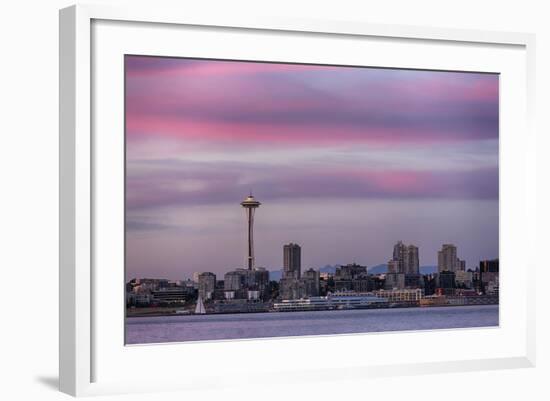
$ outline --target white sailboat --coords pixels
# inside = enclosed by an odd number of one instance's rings
[[[199,295],[197,302],[195,310],[195,314],[206,314],[206,310],[203,302],[201,297]]]

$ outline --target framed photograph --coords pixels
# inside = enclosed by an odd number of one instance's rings
[[[95,6],[73,6],[60,12],[60,203],[60,390],[75,395],[162,390],[236,386],[243,374],[258,383],[292,379],[297,373],[306,381],[354,375],[359,379],[387,373],[455,371],[533,366],[535,353],[533,261],[534,203],[534,134],[530,129],[534,79],[534,36],[526,34],[375,25],[369,23],[267,19],[235,20],[146,9],[117,9]],[[338,358],[328,363],[319,349],[339,349]]]

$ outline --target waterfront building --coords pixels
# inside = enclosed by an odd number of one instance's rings
[[[262,204],[256,200],[252,194],[248,195],[243,202],[242,200],[241,205],[244,209],[246,214],[247,222],[247,248],[246,265],[249,270],[253,270],[255,267],[254,246],[253,239],[253,230],[254,218],[255,210]]]
[[[319,296],[320,284],[320,275],[319,271],[310,268],[303,273],[302,279],[304,280],[305,292],[307,297],[315,296]]]
[[[213,313],[240,313],[263,312],[268,312],[269,310],[270,304],[256,299],[249,299],[245,298],[243,299],[231,299],[221,300],[215,301],[211,307]]]
[[[387,272],[389,274],[394,274],[399,273],[399,261],[397,260],[392,259],[387,262],[387,267],[388,265]]]
[[[151,304],[152,300],[152,296],[149,294],[145,294],[127,293],[126,296],[127,302],[127,306],[148,306]]]
[[[398,266],[397,273],[404,273],[405,271],[405,261],[407,257],[407,247],[402,241],[398,241],[394,246],[393,251],[393,260],[397,262]]]
[[[458,270],[455,273],[455,279],[457,286],[463,287],[469,289],[473,287],[473,272],[470,271]]]
[[[295,243],[290,243],[283,246],[283,275],[280,284],[280,296],[284,299],[298,299],[307,296],[306,281],[301,278],[301,246]]]
[[[286,279],[294,278],[295,279],[299,279],[301,275],[301,249],[300,245],[294,243],[290,243],[283,246],[283,277]]]
[[[408,275],[419,275],[419,256],[418,247],[412,245],[408,245],[406,251],[406,257],[404,261],[404,267],[405,265],[404,273]]]
[[[423,278],[423,284],[424,294],[427,295],[431,295],[435,293],[436,289],[436,280],[435,275],[424,275]]]
[[[360,309],[378,307],[386,307],[388,303],[387,299],[370,294],[344,293],[334,293],[326,296],[312,297],[292,300],[287,299],[274,303],[273,308],[277,312],[294,311],[304,311],[350,309]]]
[[[320,272],[319,275],[320,279],[324,280],[328,280],[328,279],[333,277],[333,274],[332,274],[328,272]]]
[[[334,287],[335,291],[347,291],[364,292],[372,290],[374,288],[373,283],[367,272],[367,267],[353,263],[351,264],[343,265],[337,268],[334,277]]]
[[[279,294],[281,299],[298,299],[306,297],[306,288],[304,279],[288,278],[282,278],[280,281],[280,290]]]
[[[211,299],[213,295],[216,285],[216,277],[214,273],[208,272],[204,272],[199,274],[198,278],[199,286],[198,290],[199,294],[199,297],[205,300]]]
[[[441,249],[438,253],[438,273],[446,271],[455,272],[459,264],[459,260],[457,257],[457,249],[455,245],[451,244],[443,244]]]
[[[391,290],[380,290],[372,292],[375,296],[386,299],[391,302],[417,302],[423,298],[423,293],[422,289],[395,289]]]
[[[479,270],[481,273],[492,272],[499,272],[499,259],[497,258],[498,259],[488,260],[481,260],[479,264]]]
[[[236,291],[240,290],[244,288],[245,274],[244,276],[243,271],[247,271],[247,269],[242,269],[240,270],[230,271],[224,274],[224,291]]]
[[[188,279],[184,281],[183,280],[182,285],[183,287],[187,288],[187,290],[192,292],[193,291],[198,289],[198,281],[196,281],[196,282],[190,279]],[[198,277],[197,278],[198,280]]]
[[[480,261],[479,268],[479,284],[481,292],[488,293],[489,285],[491,288],[491,292],[495,293],[495,287],[498,293],[499,266],[499,259],[494,259],[492,260],[484,260]]]
[[[164,288],[157,291],[151,291],[152,302],[165,303],[183,303],[189,299],[190,295],[186,288],[178,287],[172,287],[168,288]]]
[[[388,263],[388,273],[403,273],[409,275],[415,275],[419,274],[419,251],[417,246],[413,245],[405,245],[402,241],[398,241],[394,246],[393,251],[393,258]]]
[[[257,267],[252,270],[246,269],[238,269],[228,272],[224,276],[224,291],[235,291],[236,297],[246,297],[246,291],[250,290],[259,291],[261,298],[265,298],[268,289],[269,279],[269,271],[262,267]]]
[[[456,288],[456,273],[453,271],[442,271],[437,274],[436,280],[436,284],[438,288],[447,289],[452,289]]]
[[[337,268],[335,272],[334,279],[335,281],[340,280],[352,280],[368,276],[367,275],[367,266],[362,266],[355,263],[344,265]]]
[[[498,274],[494,279],[494,280],[488,282],[485,288],[485,293],[488,295],[494,295],[498,296],[499,294],[499,279]]]
[[[385,284],[384,286],[385,290],[391,290],[398,289],[400,290],[405,288],[405,274],[403,273],[387,273],[385,277]]]
[[[405,288],[416,288],[423,287],[423,283],[422,276],[419,274],[405,274],[404,280],[404,284]]]
[[[370,275],[369,278],[372,288],[373,291],[383,289],[385,284],[385,276],[386,275],[383,274],[379,275]]]

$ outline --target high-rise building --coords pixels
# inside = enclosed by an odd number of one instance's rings
[[[397,273],[404,273],[405,271],[405,263],[407,256],[407,247],[402,241],[398,241],[394,246],[393,253],[393,260],[397,261],[398,266]]]
[[[306,296],[310,297],[311,296],[319,296],[320,272],[316,270],[310,268],[304,272],[302,278],[305,284],[305,288]]]
[[[299,279],[301,275],[301,248],[298,244],[290,243],[283,246],[283,264],[284,268],[283,273],[283,278],[290,278]]]
[[[252,194],[248,195],[242,203],[241,201],[241,206],[245,209],[247,220],[247,240],[247,267],[249,270],[253,270],[255,266],[254,248],[253,239],[253,229],[255,209],[256,209],[262,204],[256,200]]]
[[[404,262],[405,268],[404,274],[415,275],[419,274],[419,256],[418,247],[412,245],[408,245],[406,251],[406,257]]]
[[[392,259],[387,262],[388,267],[387,269],[387,273],[390,274],[394,274],[399,272],[399,261],[397,260]]]
[[[204,300],[211,299],[215,289],[216,283],[216,277],[214,273],[208,272],[203,272],[198,275],[198,280],[199,286],[198,290],[199,296]]]
[[[419,274],[419,253],[418,248],[414,245],[405,245],[402,241],[398,241],[394,246],[393,253],[393,257],[392,261],[395,261],[395,263],[388,263],[388,272],[390,273]]]
[[[446,271],[455,272],[457,269],[458,263],[457,253],[457,249],[455,245],[451,244],[443,244],[441,249],[438,253],[438,272],[442,272]]]

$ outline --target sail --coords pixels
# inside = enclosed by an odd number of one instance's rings
[[[195,310],[195,314],[205,314],[206,312],[202,299],[199,295],[197,302]]]

